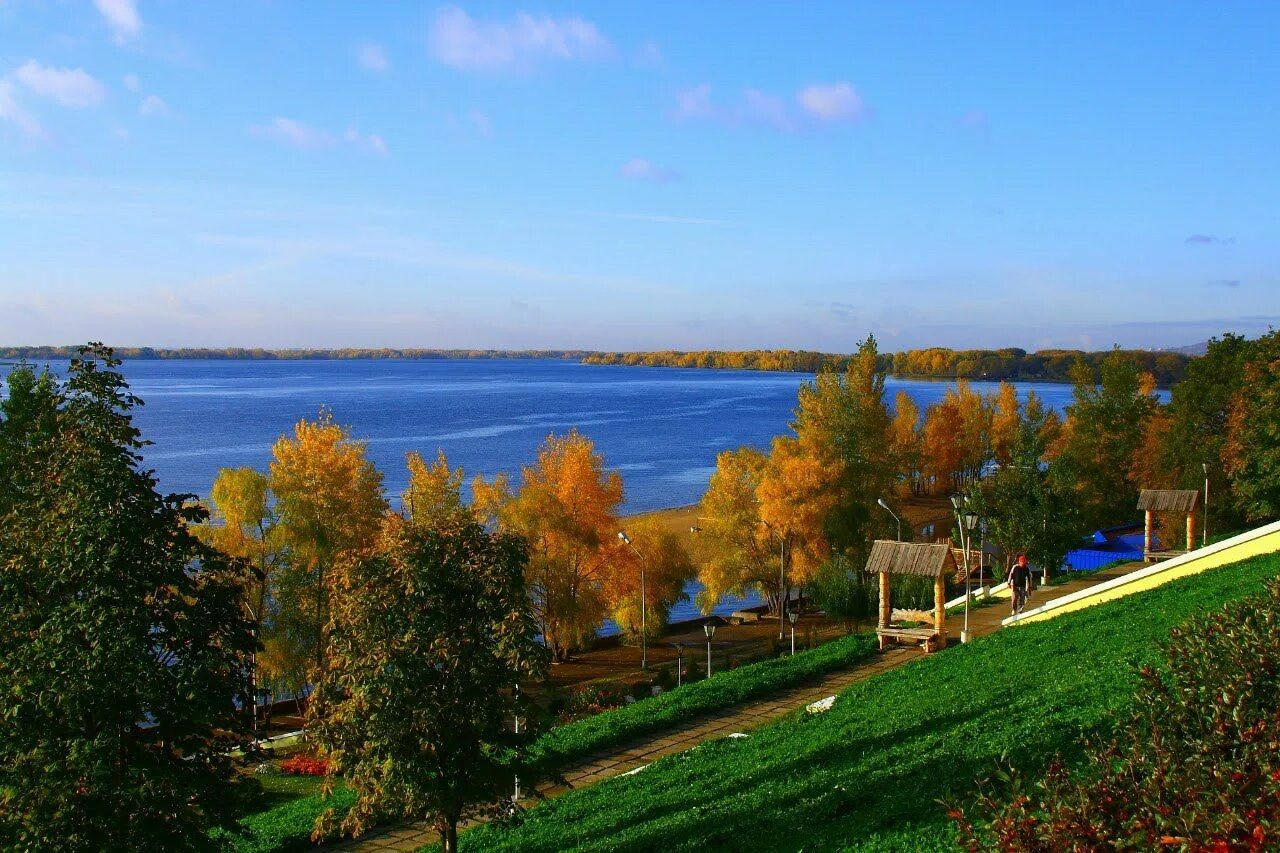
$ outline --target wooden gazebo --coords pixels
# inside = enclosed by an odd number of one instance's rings
[[[1137,507],[1144,512],[1144,556],[1147,562],[1180,555],[1185,551],[1169,550],[1153,551],[1153,513],[1167,513],[1186,514],[1186,551],[1192,550],[1194,546],[1194,515],[1198,502],[1199,492],[1195,490],[1154,490],[1142,489]]]
[[[950,546],[947,542],[934,544],[876,540],[873,545],[866,567],[866,572],[879,574],[879,615],[877,633],[881,650],[901,640],[922,644],[927,652],[942,649],[946,645],[945,610],[946,594],[945,587],[947,572],[956,570],[956,563]],[[892,606],[890,598],[890,574],[935,577],[935,603],[932,628],[899,628],[892,625]]]

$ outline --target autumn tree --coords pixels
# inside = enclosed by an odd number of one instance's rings
[[[1102,363],[1099,377],[1082,361],[1073,369],[1073,401],[1067,408],[1067,420],[1052,471],[1058,487],[1073,493],[1088,527],[1099,527],[1120,522],[1134,515],[1139,485],[1132,478],[1133,460],[1142,443],[1144,427],[1155,406],[1154,382],[1140,371],[1136,363],[1118,351],[1113,351]]]
[[[550,436],[539,451],[537,463],[522,470],[520,490],[514,492],[504,477],[488,483],[478,478],[474,488],[478,509],[492,518],[500,530],[524,537],[530,549],[526,581],[543,636],[558,658],[589,641],[610,611],[613,595],[615,543],[619,525],[618,509],[623,499],[622,480],[616,472],[605,472],[604,463],[591,440],[574,430],[564,437]]]
[[[919,408],[910,394],[901,390],[895,397],[893,418],[890,427],[890,447],[900,477],[903,492],[918,497],[926,494],[926,476],[924,470],[924,457],[922,427]]]
[[[23,365],[12,370],[0,409],[0,690],[5,698],[0,720],[0,847],[9,850],[117,851],[212,848],[210,828],[232,822],[235,790],[230,751],[244,742],[245,722],[232,700],[246,696],[253,634],[243,606],[247,566],[198,541],[190,528],[204,520],[204,511],[185,495],[159,495],[153,474],[141,468],[142,439],[131,418],[139,400],[131,394],[110,348],[91,344],[72,358],[63,381]]]
[[[665,528],[651,516],[626,521],[625,532],[630,543],[615,539],[609,559],[613,567],[606,591],[610,604],[610,617],[623,630],[625,639],[638,640],[643,621],[650,641],[659,636],[667,624],[671,607],[686,598],[685,586],[697,571],[680,537]],[[643,570],[643,591],[644,619],[641,613],[641,574]]]
[[[201,539],[225,554],[244,561],[254,569],[244,599],[246,613],[260,645],[269,642],[273,619],[270,610],[273,590],[277,583],[277,574],[286,555],[277,535],[277,519],[274,511],[267,477],[251,467],[221,469],[214,482],[210,494],[213,506],[210,521],[194,529]],[[285,684],[298,682],[297,674],[280,680],[269,666],[267,677],[263,678],[263,668],[255,649],[251,669],[255,704],[262,684],[280,681]],[[257,729],[257,710],[252,714],[253,728]]]
[[[513,734],[512,719],[531,714],[518,689],[521,681],[540,679],[547,663],[525,585],[526,544],[515,536],[489,533],[460,514],[436,526],[390,522],[376,551],[348,552],[335,569],[330,619],[326,635],[329,651],[313,697],[314,736],[331,769],[325,788],[330,794],[338,777],[355,795],[354,805],[341,817],[331,810],[318,821],[318,834],[335,825],[348,834],[360,834],[381,816],[431,821],[439,831],[445,851],[457,851],[457,823],[468,817],[496,813],[502,796],[510,791],[513,773],[522,773],[521,749],[529,733]]]
[[[301,420],[295,427],[293,437],[282,436],[273,447],[269,484],[274,494],[280,539],[289,549],[289,562],[279,573],[278,591],[280,606],[276,628],[267,647],[267,658],[286,670],[298,670],[310,660],[318,667],[323,659],[322,629],[327,620],[328,572],[339,558],[373,545],[388,506],[382,491],[382,476],[366,457],[364,443],[351,439],[347,429],[335,423],[330,412],[322,411],[316,421]]]
[[[1273,519],[1280,515],[1280,331],[1273,331],[1253,343],[1244,365],[1242,386],[1231,405],[1224,457],[1236,498],[1247,517],[1253,520]]]
[[[416,524],[431,526],[441,524],[457,516],[468,512],[462,496],[463,470],[451,468],[443,451],[438,451],[436,461],[428,467],[421,454],[414,452],[408,454],[409,485],[403,495],[403,502],[408,518]]]
[[[933,491],[941,489],[944,494],[957,488],[963,466],[963,449],[960,442],[963,427],[961,413],[952,399],[945,399],[927,408],[922,433],[922,452],[925,470]]]
[[[699,534],[696,540],[700,557],[699,579],[704,589],[698,596],[698,605],[707,613],[726,593],[742,597],[752,590],[759,591],[777,609],[779,548],[762,522],[759,491],[769,459],[758,449],[744,447],[720,453],[707,490],[699,505]]]
[[[785,585],[778,590],[779,600],[785,600],[793,586],[805,584],[831,554],[830,525],[840,497],[840,468],[829,459],[807,448],[796,437],[780,436],[774,441],[757,490],[761,524],[770,534],[786,564],[785,577],[780,573],[777,583]]]
[[[990,453],[995,462],[1002,466],[1008,464],[1012,457],[1015,444],[1018,440],[1021,421],[1020,405],[1015,386],[1008,381],[1001,381],[997,392],[991,402],[990,439]]]
[[[878,499],[890,493],[900,469],[892,455],[891,420],[884,394],[885,376],[880,367],[876,340],[871,336],[862,343],[843,373],[825,372],[801,388],[793,422],[797,455],[806,459],[809,466],[826,471],[826,482],[808,491],[809,512],[824,514],[825,544],[805,546],[864,559],[882,521],[875,506]]]

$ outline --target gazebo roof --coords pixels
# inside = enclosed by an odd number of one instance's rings
[[[1153,490],[1143,489],[1140,494],[1137,508],[1143,511],[1189,513],[1193,512],[1197,504],[1199,492],[1195,490]]]
[[[931,544],[876,540],[873,545],[866,567],[866,572],[933,577],[938,577],[948,569],[955,570],[956,564],[951,547],[946,543]]]

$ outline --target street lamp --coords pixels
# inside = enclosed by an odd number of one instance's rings
[[[894,519],[897,525],[897,541],[902,541],[901,532],[901,521],[882,497],[877,500],[878,505],[889,513]]]
[[[682,675],[685,647],[683,643],[674,643],[677,654],[677,666],[676,670],[677,680],[677,689],[682,685]]]
[[[979,517],[970,507],[968,498],[960,495],[953,495],[952,502],[961,538],[962,551],[964,555],[965,589],[965,599],[964,626],[960,636],[962,644],[969,642],[969,616],[971,593],[971,580],[970,551],[971,533],[977,526]]]
[[[788,620],[790,623],[791,629],[791,655],[794,656],[796,652],[795,645],[795,631],[799,616],[798,610],[793,610],[788,613]]]
[[[641,636],[642,658],[641,666],[642,670],[647,670],[647,630],[646,607],[646,584],[645,561],[643,555],[636,549],[639,558],[641,589]],[[631,547],[632,541],[625,531],[620,531],[617,536],[625,544]]]
[[[1208,517],[1209,495],[1209,464],[1206,462],[1201,464],[1204,475],[1204,495],[1202,511],[1202,547],[1207,546],[1207,529]]]
[[[716,631],[716,624],[711,621],[707,621],[703,626],[707,642],[707,678],[711,678],[712,664],[712,639]]]

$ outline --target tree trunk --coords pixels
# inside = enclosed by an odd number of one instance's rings
[[[446,817],[441,820],[439,829],[441,836],[442,850],[446,853],[457,853],[458,847],[457,824],[457,818]]]

